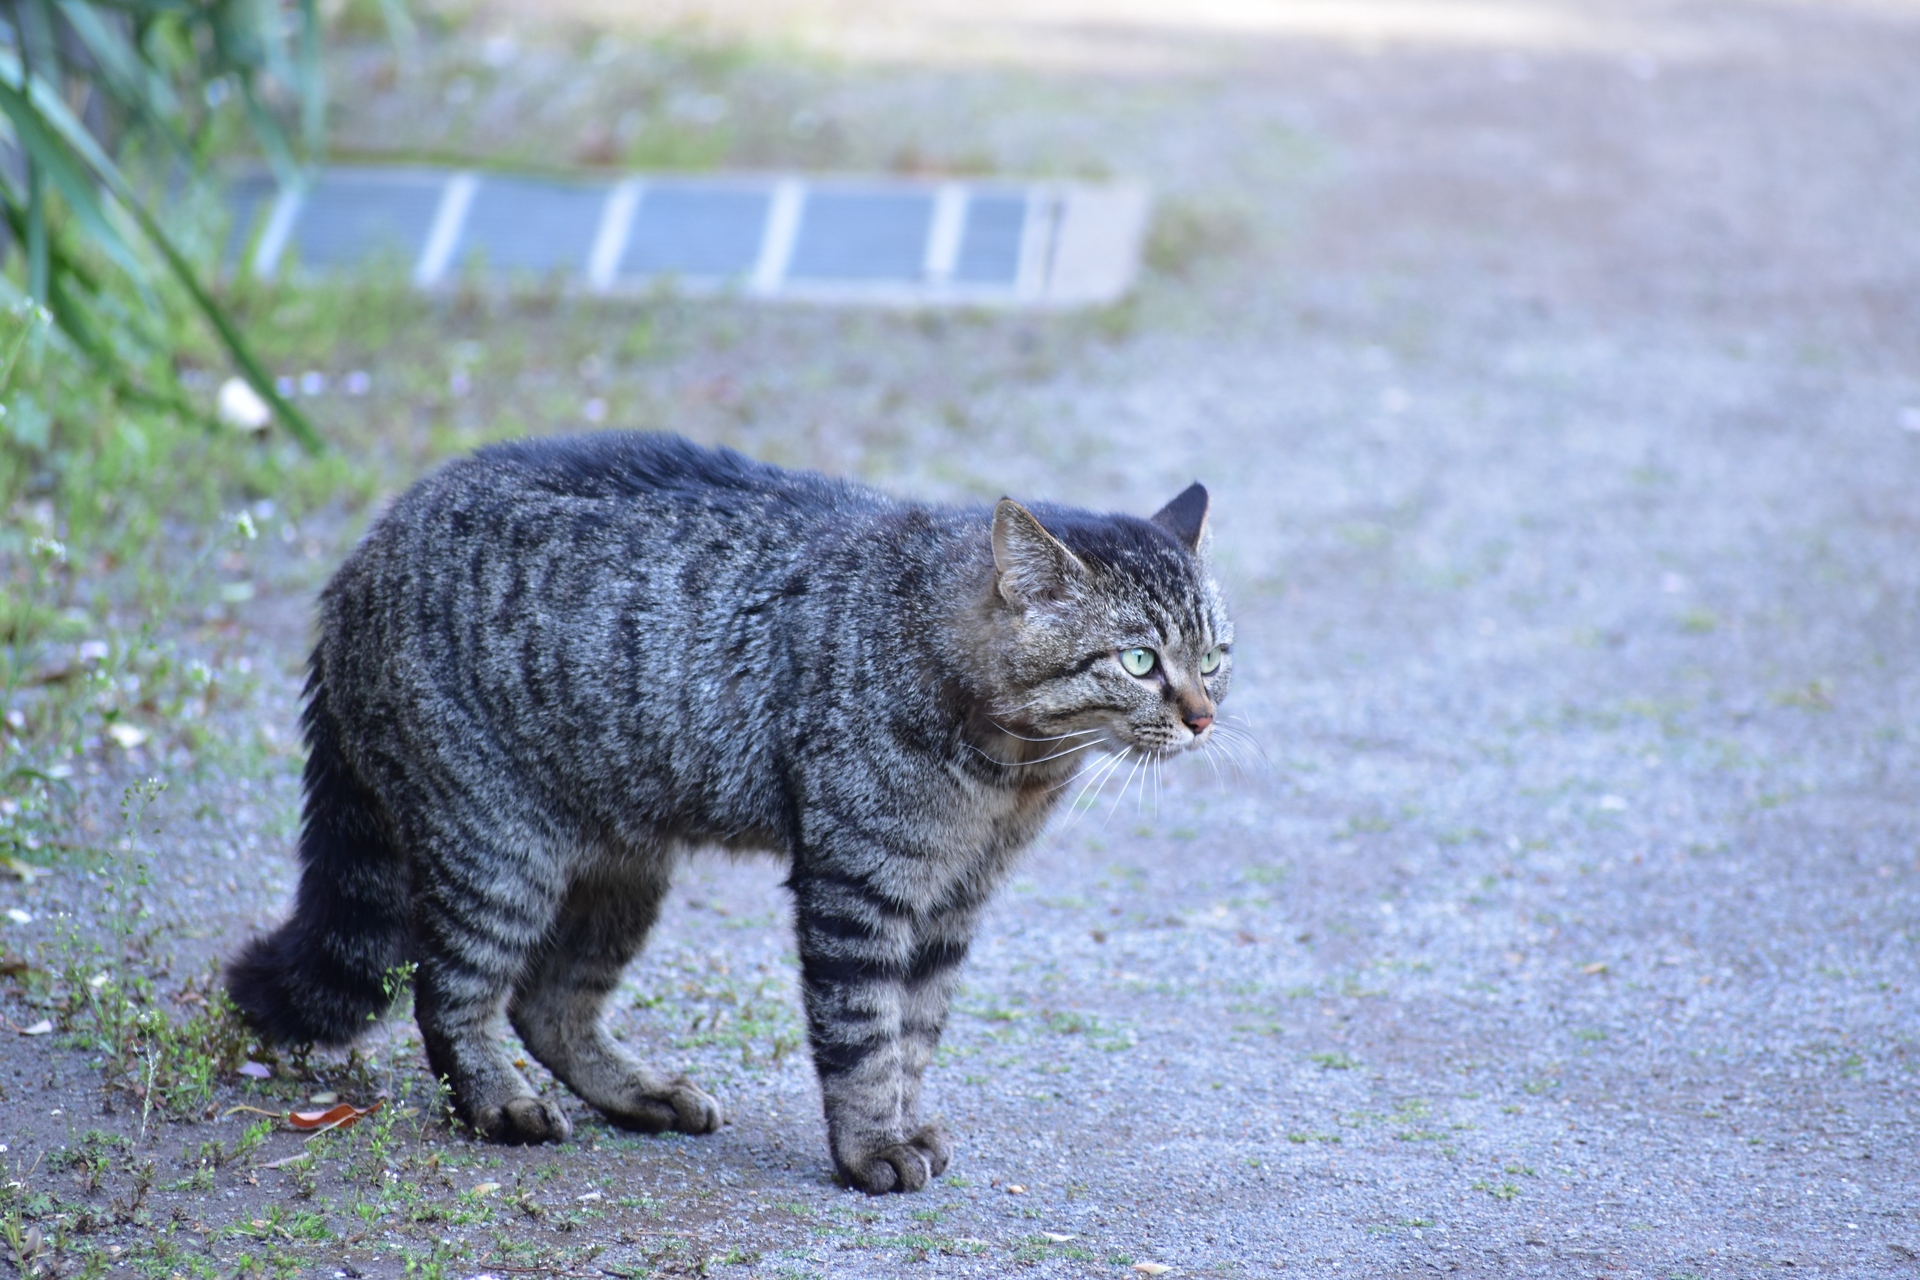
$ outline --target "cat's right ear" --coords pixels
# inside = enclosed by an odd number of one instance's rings
[[[1151,517],[1151,521],[1174,536],[1191,552],[1200,555],[1207,541],[1207,527],[1210,502],[1207,490],[1196,481]]]
[[[992,545],[1000,594],[1011,604],[1022,607],[1063,597],[1087,570],[1068,548],[1051,535],[1025,507],[1009,498],[1002,498],[995,508],[992,530]]]

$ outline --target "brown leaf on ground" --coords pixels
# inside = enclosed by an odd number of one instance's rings
[[[293,1128],[304,1132],[317,1133],[348,1127],[379,1110],[386,1102],[383,1097],[364,1109],[348,1103],[340,1103],[324,1110],[314,1111],[296,1111],[287,1113],[286,1119]]]

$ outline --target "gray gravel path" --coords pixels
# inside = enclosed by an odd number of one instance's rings
[[[1227,708],[1251,724],[1266,754],[1220,774],[1197,759],[1056,825],[986,923],[929,1100],[956,1128],[955,1179],[920,1196],[870,1202],[828,1184],[811,1072],[781,1044],[797,1027],[777,871],[716,861],[693,867],[632,983],[625,1033],[716,1087],[736,1121],[711,1140],[633,1143],[592,1127],[562,1160],[578,1186],[651,1196],[662,1218],[608,1239],[607,1260],[752,1259],[721,1275],[1118,1274],[1143,1261],[1194,1273],[1728,1276],[1920,1273],[1920,1161],[1915,1152],[1920,851],[1920,119],[1920,11],[1907,4],[1631,4],[1607,13],[1633,40],[1344,44],[1273,35],[1197,44],[1203,72],[1027,87],[970,119],[1003,154],[1085,154],[1172,194],[1156,273],[1136,306],[1093,323],[896,326],[803,313],[744,319],[735,347],[687,358],[688,379],[723,368],[747,386],[741,413],[686,396],[684,429],[926,494],[1037,494],[1145,512],[1197,475],[1214,490],[1220,566],[1237,606],[1241,677]],[[205,907],[206,946],[224,946],[277,901],[293,793],[285,778],[214,819],[253,882]],[[1002,341],[1010,351],[946,419],[903,428],[868,394],[899,374]],[[255,617],[272,670],[261,713],[289,714],[304,606],[294,594]],[[897,81],[862,91],[931,120],[994,93],[959,71],[911,94]],[[782,369],[839,360],[831,393]]]

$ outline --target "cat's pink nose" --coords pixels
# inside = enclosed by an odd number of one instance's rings
[[[1204,714],[1186,718],[1185,723],[1191,732],[1197,735],[1206,729],[1213,721],[1213,716]]]

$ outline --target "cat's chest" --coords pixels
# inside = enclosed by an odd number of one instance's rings
[[[976,848],[1003,848],[1024,846],[1037,836],[1058,804],[1064,790],[1054,780],[1025,778],[1015,783],[977,781],[961,790],[949,819],[961,844]]]

